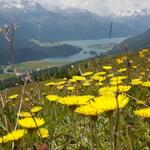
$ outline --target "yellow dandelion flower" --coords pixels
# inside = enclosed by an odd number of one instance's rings
[[[91,83],[88,81],[82,84],[82,85],[86,87],[90,86]]]
[[[25,98],[25,101],[28,102],[29,100],[29,98]]]
[[[119,81],[111,81],[110,84],[116,86],[114,85],[119,85],[123,83],[123,81],[121,80],[117,80]]]
[[[147,82],[143,82],[142,85],[142,86],[149,87],[150,87],[150,81],[145,81]]]
[[[99,94],[102,95],[114,95],[114,94],[116,91],[116,89],[112,87],[103,87],[99,89]]]
[[[143,52],[141,50],[139,53],[139,57],[142,58],[146,57],[145,56]]]
[[[80,113],[86,115],[92,116],[96,116],[100,114],[101,113],[103,113],[109,111],[115,110],[119,107],[120,109],[124,107],[128,104],[129,98],[124,95],[119,95],[117,101],[115,96],[109,95],[110,96],[105,96],[95,97],[94,99],[95,101],[90,103],[90,104],[82,106],[76,109],[75,112]],[[117,102],[118,99],[118,104]]]
[[[97,80],[99,80],[99,76],[94,75],[94,76],[91,77],[91,79],[99,81]]]
[[[114,74],[108,74],[107,77],[114,77]]]
[[[26,130],[24,129],[19,129],[15,131],[13,131],[9,133],[3,137],[2,136],[2,141],[0,142],[5,143],[12,141],[16,141],[20,139],[26,134]]]
[[[54,82],[48,82],[50,83],[46,83],[45,86],[54,86],[58,84]]]
[[[0,144],[4,143],[3,142],[3,138],[1,136],[0,138]]]
[[[31,116],[35,114],[31,114],[30,112],[21,112],[17,114],[21,117],[33,117]]]
[[[37,132],[38,136],[42,137],[43,138],[47,138],[49,135],[49,131],[48,130],[44,128],[40,128]]]
[[[120,58],[115,59],[117,60],[115,61],[119,64],[122,64],[127,58],[128,57],[124,56]]]
[[[142,84],[142,83],[141,79],[137,78],[138,79],[132,79],[131,82],[132,85],[137,85]]]
[[[94,85],[101,86],[105,83],[99,82]]]
[[[117,71],[120,73],[127,71],[127,68],[122,68]]]
[[[85,81],[87,79],[85,77],[79,76],[73,76],[73,79],[77,81]]]
[[[46,98],[50,101],[56,101],[60,98],[56,95],[47,95]]]
[[[64,85],[60,86],[57,86],[57,89],[62,90],[64,87]]]
[[[112,66],[103,66],[101,67],[105,70],[111,70],[112,68]]]
[[[115,76],[117,77],[113,77],[109,80],[114,81],[118,81],[123,80],[127,78],[127,76]]]
[[[25,128],[36,128],[42,126],[44,123],[45,125],[45,122],[43,118],[38,118],[34,117],[34,118],[29,117],[31,118],[26,118],[18,120],[18,124],[21,126]]]
[[[75,83],[76,81],[76,79],[71,79],[70,78],[69,83]]]
[[[55,84],[57,85],[63,85],[67,82],[65,81],[60,81]]]
[[[103,113],[103,110],[97,109],[94,107],[93,108],[91,104],[87,104],[89,105],[85,105],[80,107],[75,110],[76,113],[78,113],[90,116],[96,116],[100,114],[102,111]]]
[[[134,111],[135,115],[146,118],[150,118],[150,108],[144,108],[142,109],[141,109]]]
[[[17,98],[18,96],[18,94],[14,94],[16,95],[12,95],[8,97],[8,99],[13,100]]]
[[[88,95],[81,96],[77,96],[73,95],[74,96],[69,96],[63,97],[58,100],[59,103],[69,105],[80,105],[87,104],[93,97],[94,99],[94,96]]]
[[[106,78],[107,77],[97,76],[95,75],[90,78],[92,79],[100,82],[105,80]]]
[[[131,86],[121,85],[117,86],[119,87],[115,86],[112,88],[115,88],[116,92],[120,93],[124,92],[128,92],[131,88]]]
[[[87,77],[85,76],[89,76],[93,74],[93,72],[85,72],[87,73],[83,73],[82,76]]]
[[[37,106],[33,108],[30,110],[32,113],[35,113],[41,110],[43,108],[39,106]]]
[[[66,88],[68,89],[67,90],[71,91],[75,90],[75,87],[71,86],[70,86]]]
[[[98,76],[105,75],[107,73],[103,71],[101,72],[99,72],[94,75],[94,76]]]
[[[102,95],[114,95],[117,91],[117,93],[121,93],[129,91],[131,88],[131,86],[119,85],[117,86],[113,86],[100,88],[99,90],[99,94]]]
[[[138,67],[135,65],[131,67],[134,69],[136,69]]]
[[[119,95],[117,99],[116,99],[115,95],[111,95],[96,97],[94,98],[95,102],[92,102],[92,106],[96,108],[98,110],[109,111],[117,109],[118,107],[121,108],[125,107],[128,103],[129,102],[129,98],[122,94],[123,95]],[[118,100],[118,104],[117,102]]]
[[[118,64],[121,64],[125,61],[123,59],[119,58],[117,58],[116,61]]]

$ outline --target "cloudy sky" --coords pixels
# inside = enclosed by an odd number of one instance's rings
[[[125,9],[131,10],[144,9],[142,8],[150,9],[150,0],[42,0],[42,2],[43,4],[44,2],[54,6],[57,6],[62,8],[71,7],[86,9],[87,9],[96,13],[104,15],[105,14],[109,14],[111,12],[115,12],[121,10],[127,10]],[[41,2],[41,0],[36,0],[40,2]]]

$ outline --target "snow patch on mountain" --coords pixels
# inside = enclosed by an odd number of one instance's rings
[[[136,16],[134,17],[139,16],[145,16],[150,15],[150,10],[148,9],[141,9],[137,10],[120,10],[116,12],[113,13],[113,16],[118,17],[125,17]]]

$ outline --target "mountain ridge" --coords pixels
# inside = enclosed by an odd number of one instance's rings
[[[131,37],[124,41],[120,44],[114,47],[112,51],[110,52],[115,53],[122,52],[126,49],[133,50],[131,51],[136,51],[144,48],[148,48],[149,50],[150,46],[150,29],[148,29],[148,30],[141,34],[137,35],[133,37]]]

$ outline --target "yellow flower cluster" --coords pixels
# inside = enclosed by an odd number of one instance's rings
[[[117,63],[120,64],[124,63],[124,62],[127,58],[125,55],[124,57],[118,58],[116,60]]]
[[[143,50],[139,51],[139,56],[140,58],[144,58],[145,57],[145,53],[150,51],[147,49],[141,49]]]
[[[38,112],[43,108],[39,106],[36,106],[34,107],[28,112],[23,111],[17,114],[21,117],[30,117],[34,116],[36,112]]]
[[[95,97],[94,100],[94,102],[92,102],[84,106],[82,106],[76,109],[75,112],[80,113],[86,115],[96,116],[97,115],[101,113],[104,113],[105,112],[114,110],[118,108],[122,108],[126,106],[129,100],[129,98],[124,95],[119,95],[117,99],[116,99],[115,95],[106,95],[108,96],[104,95],[106,96]]]

